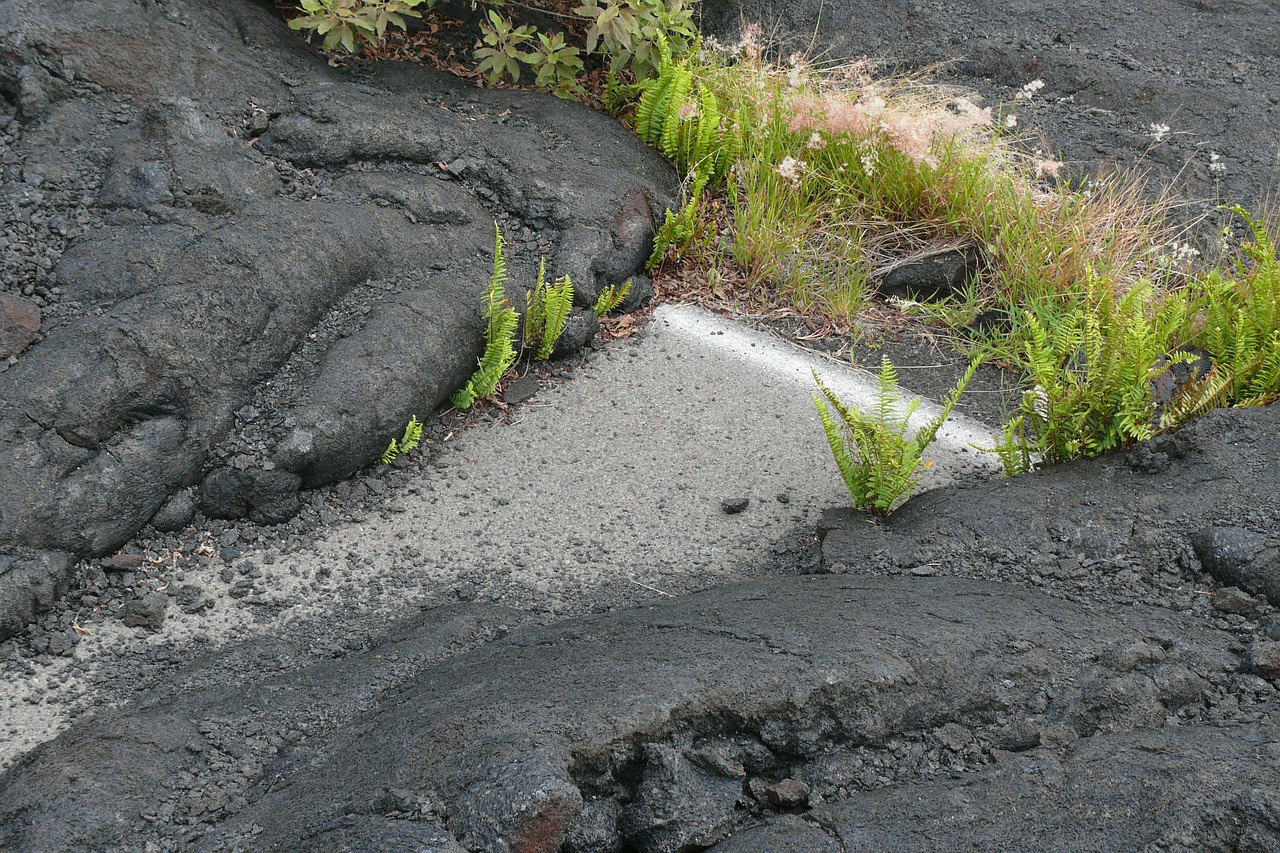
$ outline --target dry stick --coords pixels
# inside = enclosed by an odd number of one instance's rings
[[[636,585],[668,597],[675,597],[671,594],[662,590],[644,583],[628,578],[628,581]]]

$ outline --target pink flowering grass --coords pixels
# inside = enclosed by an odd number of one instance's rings
[[[913,79],[877,79],[868,60],[825,70],[797,55],[772,63],[762,32],[755,28],[733,49],[728,63],[711,58],[697,73],[717,94],[726,113],[740,114],[749,130],[727,191],[726,250],[719,254],[717,280],[739,280],[752,291],[770,291],[804,309],[822,309],[848,319],[868,304],[871,280],[896,259],[934,247],[978,246],[987,266],[973,293],[988,304],[1023,304],[1040,300],[1070,300],[1087,272],[1101,270],[1121,290],[1148,271],[1144,251],[1159,234],[1163,210],[1144,201],[1138,182],[1122,177],[1096,181],[1088,194],[1043,183],[1058,178],[1062,164],[1050,157],[1020,153],[998,114],[961,93]]]

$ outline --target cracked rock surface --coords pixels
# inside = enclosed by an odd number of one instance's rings
[[[1020,773],[1013,756],[1035,750],[1035,773],[1089,774],[1099,799],[1130,815],[1132,837],[1145,843],[1181,829],[1191,813],[1159,808],[1194,788],[1207,808],[1276,781],[1278,755],[1254,766],[1276,736],[1270,712],[1207,743],[1191,724],[1203,711],[1205,693],[1240,666],[1227,634],[1195,617],[1138,606],[1109,614],[1010,586],[966,579],[829,575],[774,578],[694,594],[670,603],[521,630],[442,660],[429,660],[462,629],[480,633],[500,612],[446,608],[398,626],[369,652],[254,684],[220,688],[198,665],[127,709],[101,711],[10,771],[0,788],[9,848],[37,851],[184,839],[192,818],[202,818],[200,849],[381,849],[427,820],[472,850],[551,850],[604,824],[611,842],[642,852],[703,849],[755,823],[832,798],[842,805],[810,811],[809,822],[833,828],[836,840],[854,850],[866,819],[860,796],[917,830],[911,809],[894,809],[903,788],[931,785],[978,799]],[[1131,790],[1133,765],[1123,762],[1090,764],[1078,747],[1095,737],[1141,753],[1143,737],[1169,740],[1198,774],[1166,770],[1170,782],[1153,795]],[[1064,815],[1058,847],[1090,828],[1067,817],[1078,802],[1069,779],[1050,813]],[[230,762],[238,769],[236,789],[186,787]],[[429,663],[384,682],[389,662],[424,653]],[[877,820],[879,846],[908,845],[912,834]],[[755,797],[753,791],[817,791],[801,798]],[[1098,838],[1121,837],[1112,820],[1093,828]],[[241,656],[281,654],[280,648],[242,648]],[[884,754],[903,756],[885,777]],[[578,842],[567,849],[610,849]]]

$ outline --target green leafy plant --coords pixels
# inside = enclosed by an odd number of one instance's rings
[[[613,312],[626,300],[630,293],[632,285],[632,281],[627,281],[620,287],[611,284],[600,293],[593,308],[595,315],[601,318]]]
[[[406,426],[402,436],[399,440],[392,438],[387,448],[381,456],[381,461],[386,464],[390,464],[402,453],[408,452],[416,448],[420,443],[422,432],[422,425],[415,416],[411,416],[410,420]]]
[[[522,64],[530,62],[533,55],[523,50],[523,46],[535,38],[536,32],[532,25],[517,26],[491,8],[487,14],[487,20],[480,23],[482,42],[478,42],[474,54],[478,62],[478,70],[488,74],[489,85],[495,85],[506,76],[513,82],[519,82]]]
[[[468,408],[477,401],[491,396],[504,375],[516,361],[517,355],[513,345],[519,322],[519,314],[509,305],[504,288],[507,276],[501,231],[495,222],[496,239],[493,271],[485,295],[487,328],[485,349],[477,370],[464,386],[452,398],[453,404],[459,408]]]
[[[1047,323],[1033,310],[1023,310],[1026,331],[1022,365],[1033,384],[1023,395],[1018,413],[1006,426],[1001,445],[994,449],[1009,474],[1028,468],[1035,457],[1048,464],[1095,456],[1154,435],[1156,407],[1155,382],[1176,364],[1195,360],[1192,354],[1179,351],[1174,335],[1186,324],[1187,302],[1176,298],[1154,300],[1149,283],[1140,282],[1121,296],[1091,274],[1082,300]]]
[[[976,358],[943,402],[939,414],[909,439],[906,435],[910,417],[922,402],[917,397],[904,407],[896,372],[890,360],[884,357],[879,374],[874,407],[869,413],[846,405],[813,373],[820,394],[813,397],[829,446],[848,489],[854,507],[881,516],[888,516],[915,489],[925,465],[924,454],[970,382],[979,364]]]
[[[657,147],[696,185],[695,194],[708,185],[714,189],[721,184],[743,151],[742,121],[740,116],[730,125],[725,125],[718,98],[712,89],[700,82],[694,89],[694,69],[690,62],[673,58],[667,39],[660,35],[658,39],[659,65],[656,76],[644,84],[635,116],[635,130],[642,140]]]
[[[1161,425],[1170,426],[1220,406],[1246,406],[1267,403],[1280,397],[1280,265],[1275,246],[1261,222],[1250,216],[1242,207],[1229,208],[1246,221],[1254,240],[1241,245],[1245,258],[1238,262],[1234,276],[1229,277],[1217,270],[1210,271],[1199,283],[1198,289],[1203,313],[1202,329],[1194,342],[1213,358],[1213,366],[1202,379],[1185,389],[1181,400],[1165,412]]]
[[[533,54],[526,54],[527,61],[535,71],[535,85],[542,90],[563,98],[583,96],[586,92],[577,79],[584,71],[584,63],[577,48],[565,43],[563,32],[549,35],[537,33],[538,45]]]
[[[506,79],[518,84],[526,66],[534,72],[534,86],[563,98],[587,97],[579,78],[586,72],[585,56],[592,53],[607,59],[611,76],[628,72],[641,81],[656,73],[659,61],[659,38],[665,38],[681,53],[698,38],[691,9],[683,0],[587,0],[565,17],[575,18],[585,32],[583,47],[566,41],[565,32],[542,33],[532,24],[518,24],[496,8],[487,8],[479,25],[480,35],[473,54],[479,69],[493,86]],[[360,44],[381,44],[388,28],[406,29],[405,17],[422,17],[419,7],[432,9],[439,0],[292,0],[301,14],[289,21],[290,28],[323,37],[323,49],[355,52]],[[505,0],[490,0],[488,7],[505,7]]]
[[[535,360],[545,360],[549,358],[564,328],[572,309],[574,291],[570,277],[566,275],[550,284],[546,281],[545,268],[545,257],[540,262],[535,288],[526,295],[526,311],[524,325],[524,345]]]
[[[608,59],[610,74],[615,75],[627,70],[642,80],[657,72],[659,61],[659,41],[665,39],[683,51],[697,38],[691,11],[681,0],[589,0],[572,11],[586,26],[584,50],[567,42],[563,33],[541,33],[532,25],[515,25],[510,18],[490,8],[481,24],[481,40],[476,43],[474,54],[480,70],[487,75],[491,86],[505,79],[518,84],[525,65],[535,73],[535,87],[562,97],[582,96],[586,93],[579,80],[585,69],[584,54],[598,54]]]
[[[586,47],[588,53],[599,51],[610,58],[610,70],[615,73],[629,66],[639,80],[650,76],[658,69],[661,43],[674,41],[683,50],[698,38],[691,9],[680,0],[625,0],[602,3],[597,0],[587,0],[573,11],[590,22],[587,30]]]
[[[323,36],[322,46],[326,50],[342,49],[354,53],[358,42],[379,43],[390,25],[405,29],[405,16],[421,18],[417,7],[424,4],[429,9],[435,4],[435,0],[298,0],[298,7],[304,14],[289,21],[290,28]]]

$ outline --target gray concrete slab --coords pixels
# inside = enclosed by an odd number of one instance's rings
[[[143,635],[111,619],[96,620],[71,657],[53,661],[40,682],[23,683],[0,700],[0,754],[0,766],[65,727],[70,701],[83,691],[84,669],[125,666],[131,653],[145,654],[148,648],[206,649],[243,638],[277,636],[320,621],[348,624],[352,635],[375,630],[409,610],[462,600],[492,601],[553,618],[687,592],[757,575],[767,569],[771,545],[798,530],[814,530],[822,510],[847,503],[847,493],[826,445],[811,396],[813,368],[850,404],[869,400],[875,377],[689,305],[659,308],[641,336],[603,348],[570,382],[543,390],[507,424],[491,423],[457,433],[433,465],[404,472],[389,506],[355,523],[332,525],[300,550],[237,545],[240,555],[226,562],[216,539],[207,539],[214,557],[207,567],[185,560],[181,583],[198,585],[217,602],[213,610],[192,615],[173,608],[160,631]],[[994,469],[994,460],[968,446],[992,441],[989,429],[957,417],[939,437],[925,488]],[[235,591],[248,564],[260,574],[250,595]],[[721,502],[739,496],[751,499],[746,511],[728,515]]]

